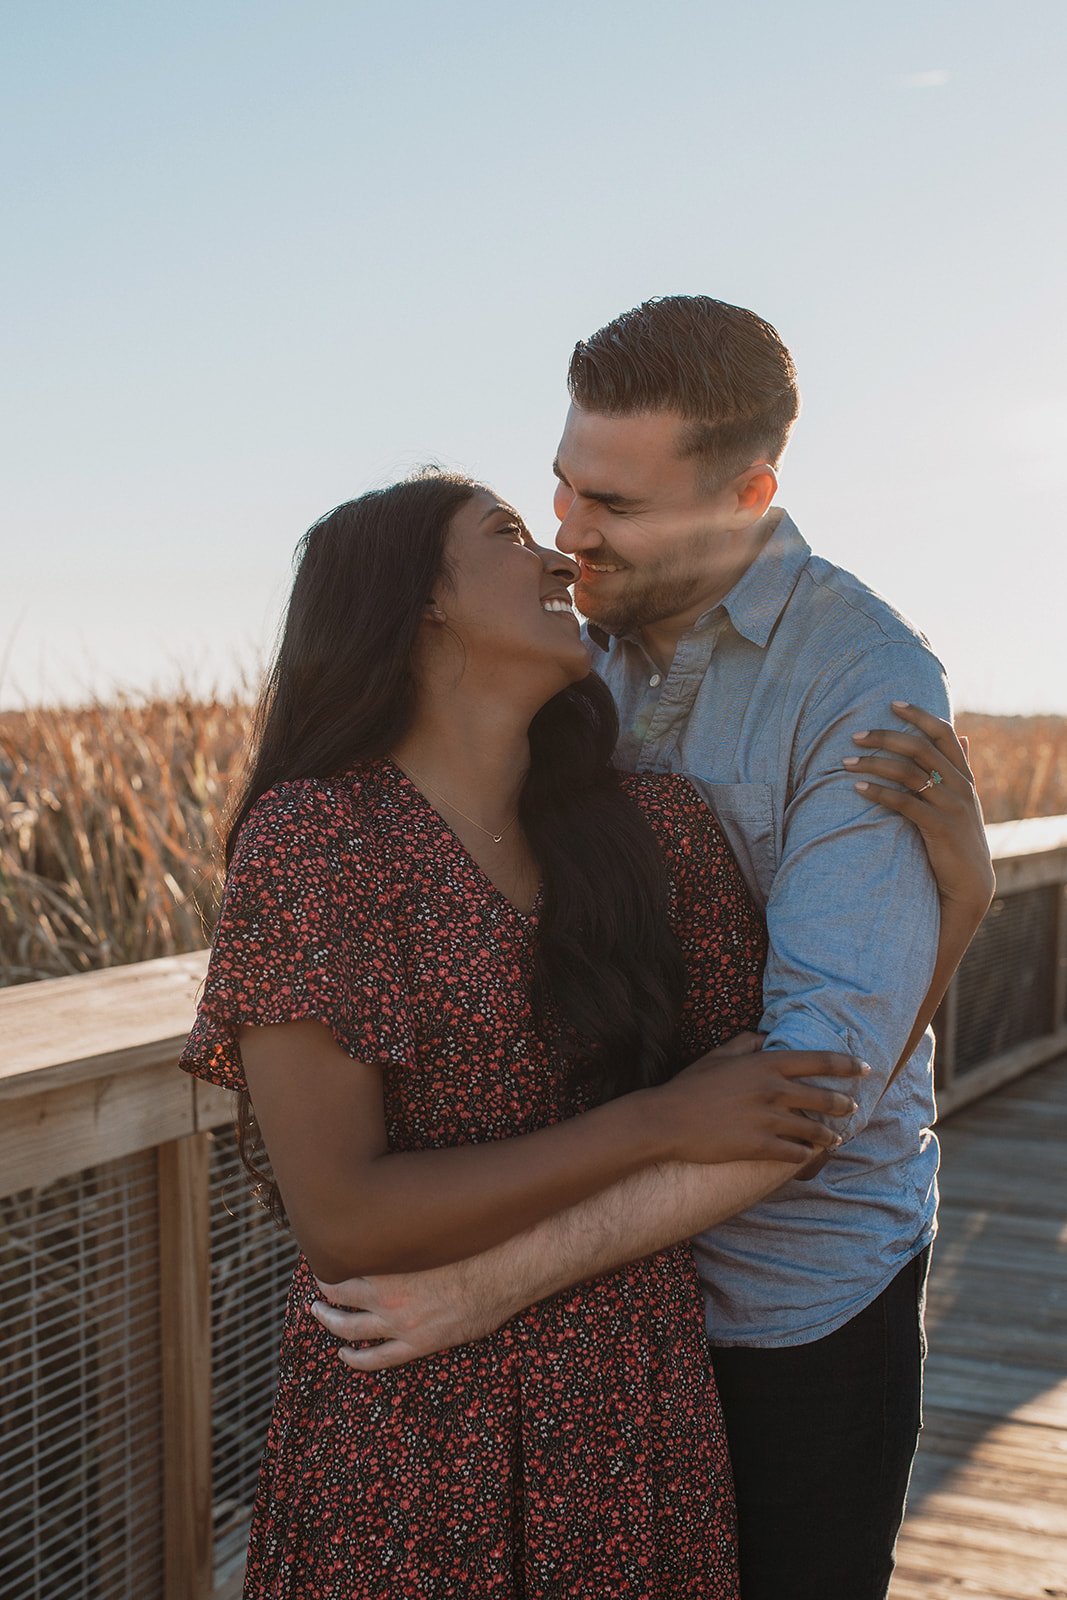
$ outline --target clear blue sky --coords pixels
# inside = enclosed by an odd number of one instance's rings
[[[513,498],[539,532],[552,530],[550,463],[565,410],[564,371],[573,342],[652,293],[706,292],[753,307],[776,323],[798,360],[805,404],[779,494],[818,551],[856,571],[922,625],[951,671],[958,705],[982,710],[1067,712],[1067,539],[1060,528],[1067,475],[1064,153],[1067,148],[1067,5],[1062,0],[786,1],[455,3],[49,3],[2,6],[3,338],[4,553],[0,597],[0,704],[174,683],[226,683],[270,641],[299,533],[329,506],[428,458],[467,468]]]

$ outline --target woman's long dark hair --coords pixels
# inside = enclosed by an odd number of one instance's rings
[[[685,979],[682,955],[667,923],[667,885],[664,864],[650,826],[621,789],[611,761],[618,730],[613,698],[601,680],[593,675],[554,696],[536,715],[530,727],[530,767],[519,805],[523,827],[542,876],[543,896],[538,935],[535,1001],[543,1020],[554,1023],[573,1048],[575,1087],[585,1098],[601,1099],[664,1080],[676,1068],[676,1032]],[[281,781],[331,777],[390,751],[409,727],[415,706],[414,647],[428,601],[448,568],[446,550],[450,521],[481,485],[451,474],[429,471],[339,506],[314,524],[298,546],[295,578],[282,636],[255,715],[248,773],[231,810],[226,843],[228,865],[241,826],[257,799]],[[242,1160],[277,1216],[280,1198],[265,1165],[250,1100],[242,1093],[238,1103],[238,1142]]]

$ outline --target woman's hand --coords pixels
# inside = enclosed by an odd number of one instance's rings
[[[967,758],[966,741],[960,741],[949,723],[904,702],[893,702],[894,713],[917,728],[915,734],[896,730],[873,730],[853,734],[854,742],[891,753],[844,758],[848,769],[902,785],[898,789],[864,779],[855,786],[870,798],[914,823],[921,836],[937,883],[942,911],[937,956],[928,991],[890,1081],[909,1058],[933,1018],[945,991],[992,900],[996,886],[979,799]]]
[[[916,732],[882,729],[853,733],[855,743],[890,753],[845,757],[844,765],[854,772],[866,775],[855,787],[867,797],[909,819],[919,830],[936,879],[941,901],[971,915],[976,930],[996,890],[981,808],[967,757],[966,743],[957,737],[951,724],[907,703],[893,702],[894,714],[915,726]],[[903,787],[886,787],[887,781]]]
[[[853,1057],[822,1052],[760,1051],[758,1036],[751,1036],[758,1041],[743,1054],[736,1053],[737,1040],[702,1057],[659,1088],[646,1092],[655,1104],[656,1113],[667,1118],[665,1136],[673,1159],[701,1164],[746,1160],[781,1160],[800,1166],[808,1163],[814,1153],[833,1150],[842,1138],[812,1116],[848,1117],[858,1108],[850,1094],[801,1081],[806,1078],[856,1078],[869,1072],[869,1067]]]

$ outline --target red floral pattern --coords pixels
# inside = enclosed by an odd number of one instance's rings
[[[305,1600],[489,1600],[681,1600],[737,1600],[734,1506],[724,1432],[704,1331],[702,1300],[689,1249],[678,1246],[528,1309],[487,1339],[382,1374],[355,1374],[336,1358],[336,1342],[309,1313],[317,1288],[302,1256],[290,1290],[276,1398],[255,1506],[244,1595]],[[495,889],[433,809],[391,762],[382,760],[334,781],[285,783],[261,798],[243,827],[230,871],[203,999],[181,1065],[231,1089],[245,1087],[236,1032],[240,1024],[320,1018],[350,1055],[382,1064],[389,1142],[406,1150],[517,1136],[579,1111],[561,1066],[534,1027],[528,996],[537,911],[525,918]],[[712,813],[683,777],[642,775],[625,781],[661,840],[672,876],[672,915],[690,967],[683,1030],[688,1060],[758,1020],[765,935]]]

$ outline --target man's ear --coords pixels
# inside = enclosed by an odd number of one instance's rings
[[[772,465],[766,462],[756,462],[735,480],[738,510],[746,513],[746,517],[754,521],[762,517],[771,504],[778,487],[777,475]]]

